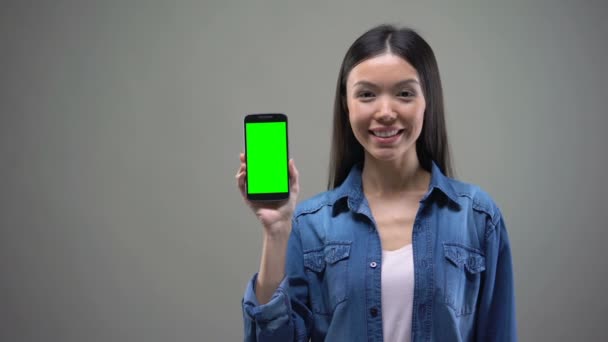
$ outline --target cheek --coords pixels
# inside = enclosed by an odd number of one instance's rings
[[[372,121],[373,114],[375,113],[376,109],[372,103],[353,102],[348,104],[349,112],[349,117],[353,120],[360,123],[368,124],[371,119]]]
[[[348,104],[348,113],[349,119],[353,128],[357,129],[357,126],[367,125],[366,119],[368,121],[370,117],[369,114],[370,110],[365,104],[354,102]]]
[[[411,110],[412,115],[413,119],[417,124],[417,125],[421,126],[423,122],[425,109],[426,107],[424,101],[421,102],[423,103],[418,104],[413,108]]]
[[[425,109],[424,107],[420,110],[418,118],[420,126],[422,126],[422,125],[424,121],[425,113]]]
[[[349,114],[349,120],[352,132],[355,138],[359,143],[363,144],[366,138],[367,131],[368,125],[369,127],[369,122],[365,120],[365,116],[354,113],[351,111]]]
[[[365,103],[363,103],[356,101],[349,101],[348,103],[347,101],[348,110],[351,115],[359,115],[363,112],[365,111]]]
[[[355,136],[358,136],[361,131],[366,127],[366,124],[360,115],[353,114],[353,112],[349,112],[349,119],[351,127]]]

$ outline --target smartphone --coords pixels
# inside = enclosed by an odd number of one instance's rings
[[[283,200],[289,198],[288,145],[288,127],[286,114],[269,113],[267,114],[250,114],[245,116],[244,121],[246,179],[247,199],[257,201],[268,201]]]

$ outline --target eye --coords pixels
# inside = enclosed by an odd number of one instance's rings
[[[376,95],[372,92],[370,91],[361,91],[356,94],[357,99],[358,98],[361,98],[365,100],[373,99],[375,96]]]
[[[408,98],[408,99],[414,97],[415,95],[416,94],[412,91],[408,90],[402,90],[404,91],[400,91],[398,94],[399,97]]]

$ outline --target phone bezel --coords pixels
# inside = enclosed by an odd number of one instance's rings
[[[252,201],[278,201],[288,199],[290,194],[289,184],[290,180],[289,167],[289,145],[288,122],[287,115],[280,113],[259,113],[257,114],[249,114],[245,116],[243,126],[244,134],[245,156],[245,162],[248,166],[247,151],[247,145],[246,124],[251,123],[278,122],[285,122],[286,144],[287,157],[285,165],[286,165],[288,175],[287,180],[287,192],[273,193],[262,193],[250,194],[247,187],[248,181],[248,173],[246,173],[246,194],[248,199]]]

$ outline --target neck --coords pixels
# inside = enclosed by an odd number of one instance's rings
[[[385,197],[393,195],[400,195],[404,193],[419,192],[423,192],[427,191],[431,176],[430,173],[423,169],[414,151],[403,158],[396,160],[383,161],[374,158],[366,153],[362,174],[362,183],[365,195],[369,197]]]

